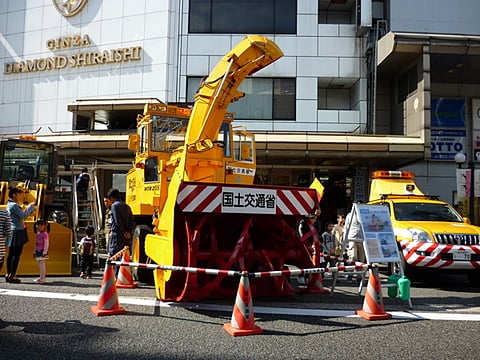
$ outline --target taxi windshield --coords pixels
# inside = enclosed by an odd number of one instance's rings
[[[432,221],[455,222],[463,222],[461,217],[449,204],[433,203],[419,203],[398,203],[394,204],[394,212],[396,220],[401,221]]]

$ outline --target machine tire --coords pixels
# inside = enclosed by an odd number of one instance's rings
[[[139,225],[135,227],[133,235],[131,247],[132,247],[132,261],[140,263],[149,263],[152,261],[148,257],[145,252],[145,240],[147,235],[153,233],[150,227],[146,225]],[[140,268],[132,267],[132,274],[135,280],[141,283],[153,283],[153,270]]]

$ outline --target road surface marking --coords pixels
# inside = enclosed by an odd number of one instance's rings
[[[254,312],[258,314],[283,315],[318,317],[358,317],[354,310],[339,310],[317,309],[293,308],[269,307],[258,306],[254,308]],[[138,298],[119,296],[119,303],[124,304],[157,307],[179,307],[188,309],[212,311],[227,312],[231,312],[233,308],[233,303],[231,306],[225,305],[190,303],[163,302],[156,299]],[[480,321],[480,314],[476,313],[438,312],[422,312],[386,311],[391,314],[393,319],[418,320],[442,320],[465,321]],[[18,296],[36,298],[44,298],[94,302],[98,302],[98,296],[94,295],[90,295],[36,291],[4,289],[0,288],[0,296]]]

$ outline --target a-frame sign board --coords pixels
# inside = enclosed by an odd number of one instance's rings
[[[364,242],[365,255],[368,263],[370,264],[375,262],[379,263],[400,262],[400,256],[392,226],[388,207],[381,205],[353,204],[351,217],[350,218],[351,222],[345,225],[345,233],[347,240],[352,221],[358,221],[362,231]]]
[[[401,263],[401,258],[395,237],[388,207],[383,205],[354,204],[352,208],[352,213],[349,217],[349,221],[345,225],[344,235],[346,240],[347,238],[353,221],[357,221],[362,231],[364,241],[363,242],[367,264],[378,263],[397,263],[400,274],[402,277],[404,273]],[[412,308],[412,303],[410,297],[408,300],[410,308]],[[388,287],[393,284],[385,284]]]

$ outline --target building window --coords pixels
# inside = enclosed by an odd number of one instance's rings
[[[355,24],[356,18],[357,5],[358,1],[352,1],[340,0],[338,1],[319,1],[318,22],[320,24]]]
[[[296,83],[295,78],[248,78],[243,81],[238,90],[245,93],[245,97],[234,103],[232,103],[227,110],[235,113],[235,119],[252,120],[295,120],[295,115]],[[198,77],[189,77],[187,81],[187,101],[192,102],[202,78]]]
[[[190,0],[189,7],[189,33],[237,33],[248,34],[252,33],[261,34],[296,34],[297,4],[297,0]]]
[[[411,68],[407,72],[400,76],[398,80],[398,104],[403,103],[413,92],[417,90],[418,84],[417,67],[415,66]]]
[[[351,104],[352,100],[351,89],[338,87],[339,88],[322,87],[318,86],[318,110],[352,110]]]

